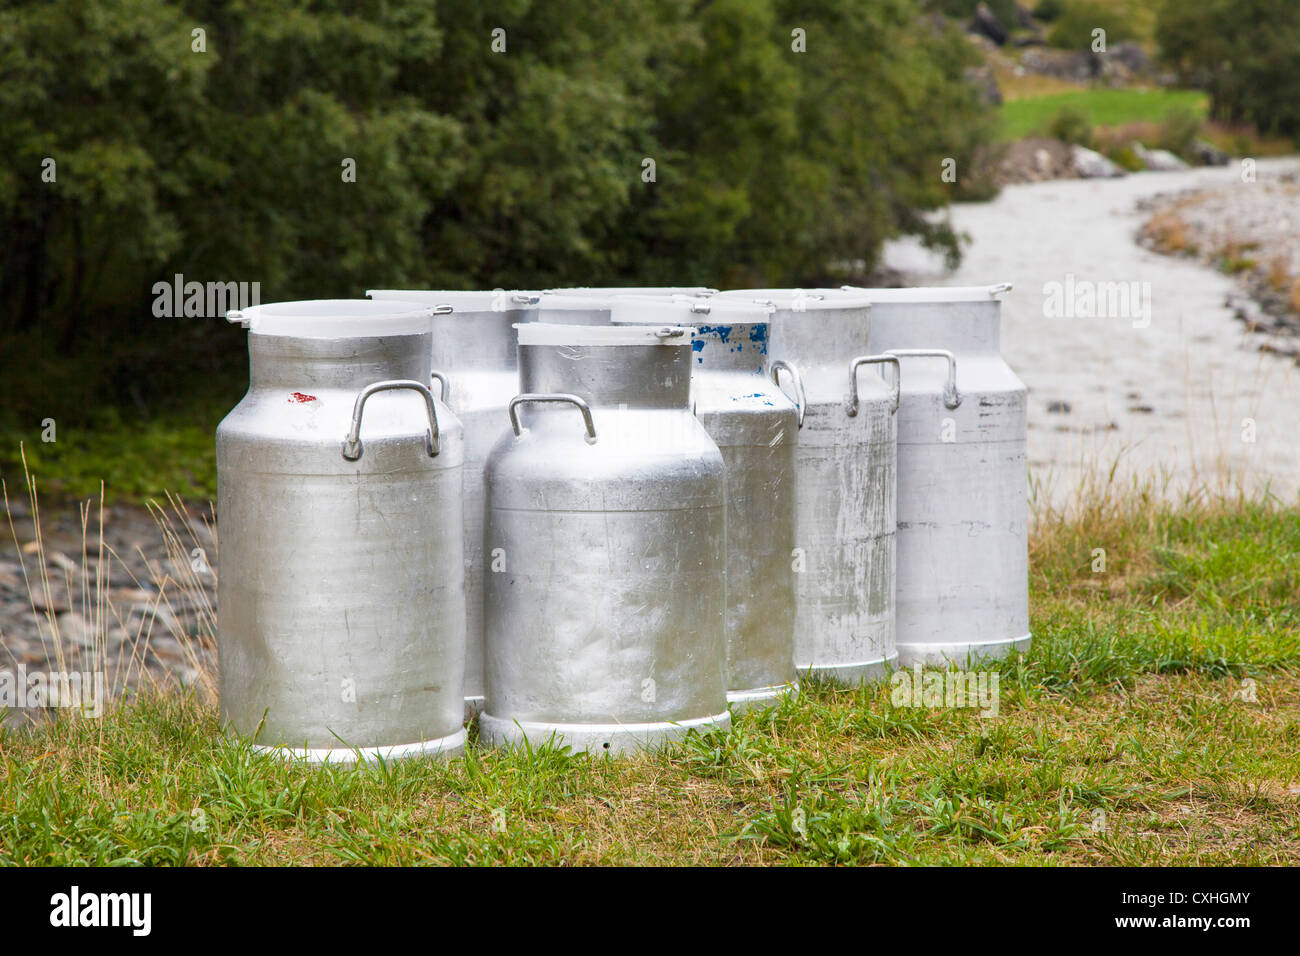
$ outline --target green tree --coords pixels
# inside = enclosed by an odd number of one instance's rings
[[[615,278],[625,237],[618,232],[621,219],[641,181],[643,158],[655,156],[653,94],[677,68],[675,58],[694,33],[686,0],[545,0],[505,0],[487,4],[464,0],[445,0],[438,5],[446,37],[432,71],[428,94],[433,107],[455,119],[465,132],[458,160],[464,164],[454,189],[436,204],[425,230],[428,283],[441,286],[532,287]]]
[[[427,108],[425,97],[440,41],[433,0],[422,0],[361,11],[347,0],[179,3],[162,0],[57,0],[12,4],[0,12],[0,214],[6,253],[0,280],[0,326],[9,355],[30,357],[4,387],[7,407],[38,403],[44,412],[83,408],[93,387],[96,403],[195,388],[191,373],[229,370],[236,338],[219,318],[157,318],[151,311],[154,284],[178,273],[199,282],[259,282],[265,299],[355,295],[368,284],[418,282],[427,273],[422,231],[436,200],[450,190],[462,168],[458,123]],[[343,160],[355,160],[356,182],[344,182]],[[46,158],[53,161],[54,177],[42,177]]]
[[[1202,0],[1196,4],[1165,0],[1159,10],[1156,33],[1163,60],[1177,70],[1183,79],[1210,92],[1212,117],[1223,121],[1253,123],[1264,133],[1300,137],[1300,5],[1262,0]]]
[[[1049,45],[1066,49],[1091,50],[1094,42],[1094,31],[1100,29],[1105,31],[1105,44],[1109,45],[1134,39],[1133,15],[1126,5],[1119,6],[1094,0],[1065,0],[1062,9],[1057,14],[1047,35]]]
[[[804,62],[800,141],[806,145],[805,162],[814,162],[830,174],[811,216],[814,228],[798,270],[810,278],[836,278],[826,272],[831,263],[860,260],[868,271],[876,266],[883,241],[903,235],[917,236],[928,246],[946,251],[950,260],[957,258],[957,238],[946,224],[925,214],[944,207],[957,190],[973,186],[980,147],[991,140],[995,114],[965,74],[980,58],[959,29],[922,20],[909,0],[823,0],[814,4],[783,0],[785,22],[794,24],[811,18],[809,59]],[[812,37],[826,48],[812,58]],[[947,182],[942,174],[950,167],[957,182]]]
[[[406,0],[402,3],[310,0],[0,0],[0,329],[7,368],[0,381],[3,409],[37,404],[44,414],[106,400],[148,408],[157,396],[190,395],[211,381],[231,395],[242,383],[240,335],[218,318],[155,318],[152,287],[179,272],[192,282],[260,282],[262,300],[356,295],[373,286],[531,287],[580,282],[805,283],[857,276],[874,264],[885,239],[910,234],[955,253],[952,231],[931,216],[968,183],[992,116],[963,75],[976,56],[957,30],[931,22],[918,0],[607,0]],[[43,179],[47,157],[58,173]]]
[[[977,57],[959,31],[923,20],[910,0],[717,2],[698,12],[701,45],[684,49],[681,70],[655,107],[662,156],[659,181],[640,193],[625,226],[635,257],[625,261],[626,274],[657,282],[800,284],[859,277],[876,264],[884,240],[907,233],[955,255],[957,237],[923,213],[942,207],[974,168],[977,149],[991,138],[992,113],[963,74]],[[944,160],[952,160],[958,183],[944,181]]]
[[[186,238],[176,209],[215,169],[197,128],[210,60],[188,55],[191,26],[178,8],[161,0],[90,0],[80,3],[31,3],[0,10],[0,214],[5,238],[0,290],[0,321],[6,331],[41,329],[61,350],[70,348],[100,313],[140,298],[140,282],[180,250]]]

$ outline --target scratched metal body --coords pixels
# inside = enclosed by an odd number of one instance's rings
[[[489,457],[486,548],[503,562],[486,581],[486,700],[479,737],[494,745],[561,739],[576,750],[610,753],[663,746],[694,728],[729,727],[726,697],[724,466],[720,452],[689,409],[690,330],[681,329],[664,338],[651,329],[533,324],[519,326],[519,362],[522,393],[563,398],[547,403],[530,400],[517,408],[521,434],[507,428]],[[592,442],[585,415],[570,397],[587,402],[596,436]]]
[[[466,706],[472,711],[481,711],[484,691],[483,658],[483,583],[487,568],[484,560],[483,539],[486,490],[484,475],[487,456],[505,424],[507,403],[518,391],[515,323],[533,320],[536,309],[536,293],[491,291],[471,292],[388,290],[371,290],[367,294],[377,300],[403,299],[427,306],[451,305],[453,312],[432,316],[432,366],[449,380],[447,403],[465,426],[464,484],[464,546],[467,616],[467,651],[465,681]]]
[[[796,407],[768,376],[767,362],[770,306],[713,299],[666,301],[629,297],[614,302],[611,317],[614,324],[679,325],[695,328],[691,374],[692,408],[723,456],[726,468],[728,700],[734,711],[769,704],[798,686],[793,651],[794,628],[795,458],[798,423]]]
[[[953,354],[959,404],[953,409],[944,404],[947,364],[942,358],[903,357],[898,433],[898,541],[897,622],[900,665],[918,661],[966,666],[986,657],[998,657],[1029,648],[1026,467],[1027,389],[999,354],[1000,294],[1009,286],[992,287],[851,291],[871,297],[873,350],[942,349]]]
[[[869,302],[842,294],[829,297],[784,290],[734,290],[716,298],[770,301],[777,307],[771,317],[770,362],[784,361],[800,376],[806,395],[797,443],[795,661],[800,674],[811,672],[849,683],[882,679],[896,658],[894,620],[896,418],[893,389],[875,369],[855,369],[854,360],[869,353]],[[852,414],[850,392],[856,386],[858,398],[857,414]]]
[[[246,310],[252,382],[246,396],[216,429],[218,475],[220,704],[223,723],[265,747],[310,760],[350,760],[360,755],[458,754],[463,748],[465,613],[461,487],[464,434],[454,414],[436,399],[437,455],[429,456],[429,393],[407,387],[373,393],[363,404],[359,457],[349,461],[344,452],[360,390],[379,381],[430,382],[430,341],[427,310],[409,312],[409,305],[361,302],[285,303]],[[310,326],[315,309],[337,330],[329,335],[277,334],[277,314]]]

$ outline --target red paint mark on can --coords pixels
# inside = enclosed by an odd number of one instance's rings
[[[317,401],[315,396],[298,392],[292,392],[288,400],[291,403],[307,403]]]

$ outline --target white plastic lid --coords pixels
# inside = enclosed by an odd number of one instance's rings
[[[547,290],[541,294],[537,307],[540,316],[551,310],[599,312],[610,310],[613,302],[618,296],[614,294],[574,294],[568,290],[558,293]]]
[[[568,288],[547,289],[547,293],[555,293],[566,296],[586,296],[605,297],[628,295],[646,296],[681,295],[696,297],[716,294],[718,290],[706,287],[574,287]]]
[[[873,302],[886,303],[927,303],[988,301],[1012,289],[1012,284],[1008,282],[984,286],[887,288],[873,289],[858,287],[844,287],[842,291],[852,294],[862,294],[868,296]]]
[[[670,322],[653,328],[642,326],[591,326],[537,323],[515,323],[519,346],[636,346],[655,345],[684,346],[689,345],[694,335],[694,329],[673,326]]]
[[[657,324],[686,325],[766,323],[774,307],[770,304],[740,300],[723,300],[717,297],[695,297],[683,296],[663,297],[641,296],[623,296],[615,299],[611,309],[611,322],[615,324]]]
[[[366,299],[335,299],[331,300],[307,300],[265,304],[227,312],[227,321],[240,324],[257,334],[313,338],[337,338],[421,333],[430,331],[430,319],[436,312],[435,308],[406,301],[374,301]]]
[[[513,311],[526,308],[536,304],[539,293],[526,291],[497,289],[491,290],[457,291],[441,290],[367,290],[366,295],[375,300],[402,300],[423,305],[448,304],[456,312]]]
[[[743,290],[729,290],[718,294],[717,299],[748,301],[754,303],[769,303],[777,309],[795,311],[813,311],[830,309],[869,308],[872,300],[860,290],[818,289],[747,289]]]

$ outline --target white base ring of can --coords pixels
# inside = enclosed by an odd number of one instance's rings
[[[554,739],[555,746],[567,745],[574,752],[621,755],[660,749],[680,741],[691,729],[705,732],[716,729],[726,731],[730,729],[731,717],[729,710],[712,716],[675,722],[588,724],[506,720],[483,712],[479,722],[479,741],[488,747],[521,746],[527,740],[532,747],[546,745]]]
[[[810,674],[815,677],[829,678],[843,684],[853,686],[880,682],[885,680],[890,672],[898,666],[898,657],[896,653],[877,660],[851,664],[829,665],[797,665],[797,670],[800,675]]]
[[[999,641],[938,643],[898,643],[898,667],[909,667],[919,662],[924,665],[942,667],[956,666],[968,668],[982,661],[1004,659],[1015,653],[1027,652],[1031,644],[1031,634]]]
[[[344,745],[326,748],[298,748],[286,746],[251,745],[255,752],[310,764],[330,763],[343,766],[380,759],[390,761],[424,757],[451,758],[463,755],[467,737],[465,729],[461,728],[454,733],[444,737],[406,744],[359,748],[350,748]]]
[[[728,691],[727,700],[733,714],[740,714],[750,710],[758,710],[777,705],[785,696],[797,696],[799,690],[797,680],[785,684],[771,685],[744,690]]]

